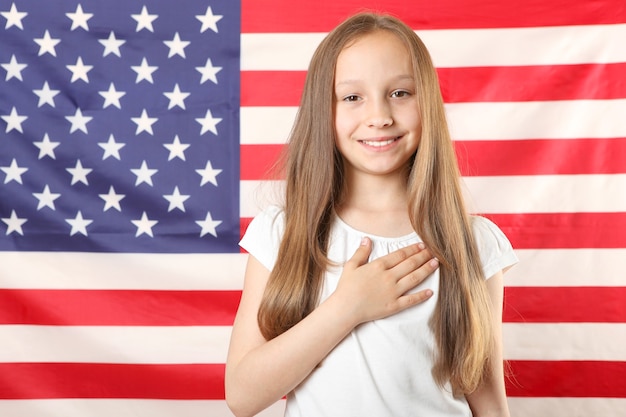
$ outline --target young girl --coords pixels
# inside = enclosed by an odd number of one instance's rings
[[[499,229],[485,218],[467,215],[460,190],[458,169],[447,126],[436,74],[425,46],[410,28],[393,17],[360,13],[341,24],[326,37],[312,57],[300,107],[288,146],[284,207],[269,207],[253,220],[240,244],[250,253],[240,307],[234,325],[226,369],[226,400],[236,416],[252,416],[287,395],[286,416],[378,417],[395,416],[508,416],[502,364],[501,327],[504,270],[517,261],[509,242]]]

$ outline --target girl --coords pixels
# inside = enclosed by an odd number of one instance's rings
[[[360,13],[341,24],[324,39],[311,60],[300,107],[287,149],[285,206],[268,208],[252,221],[240,245],[250,253],[242,297],[234,325],[226,368],[226,400],[236,416],[252,416],[287,395],[286,416],[428,416],[508,416],[501,353],[502,272],[517,261],[509,241],[491,221],[466,214],[458,182],[459,175],[435,70],[425,46],[412,30],[394,17]]]

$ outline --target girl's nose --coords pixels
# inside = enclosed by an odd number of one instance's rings
[[[367,119],[367,126],[372,127],[381,128],[391,126],[393,123],[393,118],[391,113],[389,104],[386,101],[383,100],[379,101],[370,103],[368,116]]]

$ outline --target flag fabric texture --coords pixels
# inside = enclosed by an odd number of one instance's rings
[[[521,262],[506,274],[503,333],[509,402],[512,416],[626,416],[626,73],[626,3],[622,0],[474,1],[326,0],[294,2],[285,0],[199,1],[68,1],[0,0],[0,416],[230,416],[224,400],[223,375],[230,328],[239,301],[246,258],[236,244],[251,219],[270,200],[279,181],[265,175],[284,145],[295,114],[311,54],[325,34],[346,17],[361,10],[386,11],[401,18],[417,31],[431,52],[437,70],[470,207],[495,221],[512,241]],[[285,404],[280,401],[260,415],[279,417]]]

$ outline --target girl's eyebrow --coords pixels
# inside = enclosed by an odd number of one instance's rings
[[[335,82],[335,86],[347,85],[356,84],[357,84],[363,81],[362,80],[356,79],[349,79],[345,80],[342,80]],[[390,81],[399,81],[408,80],[412,82],[414,81],[414,79],[413,75],[403,74],[395,77]]]

